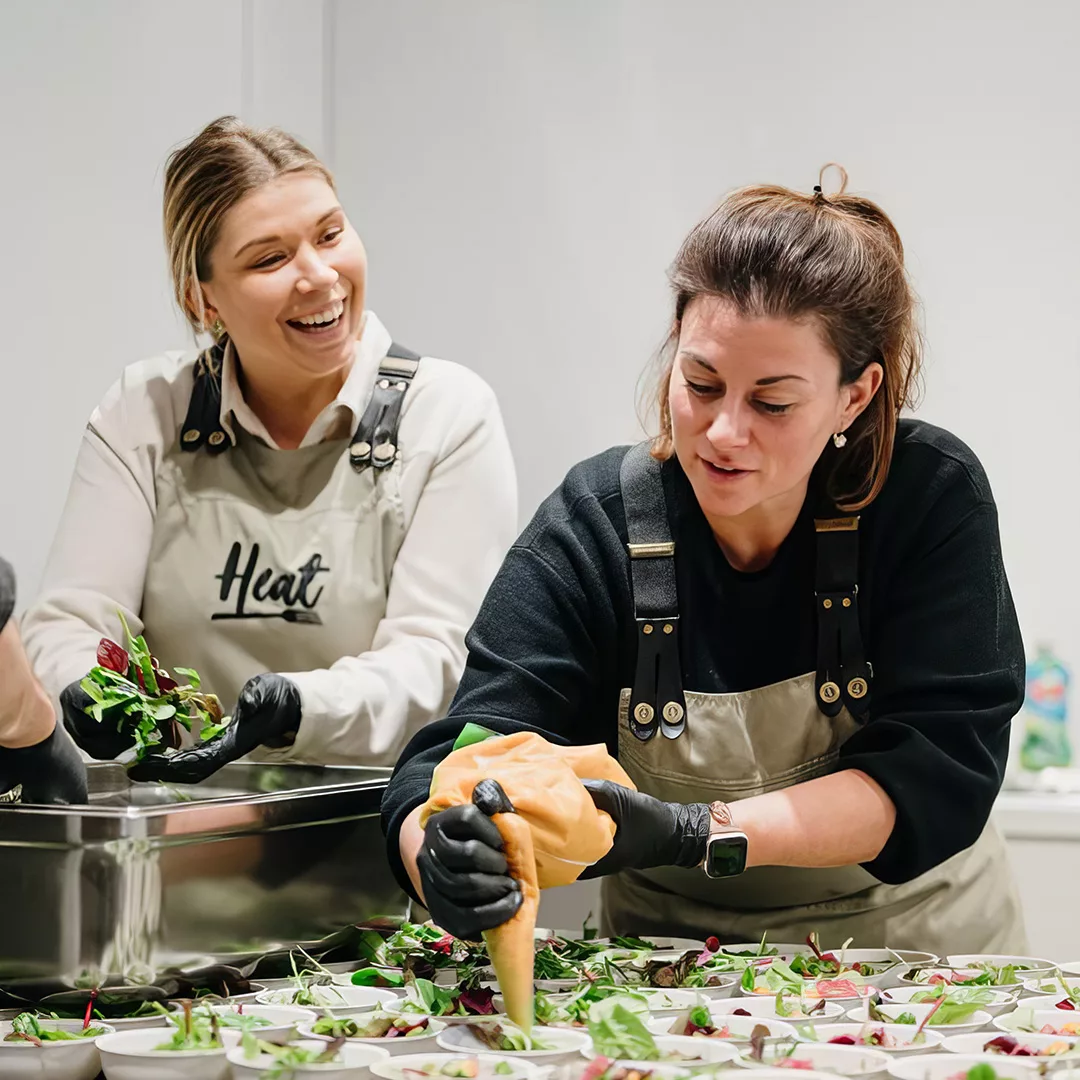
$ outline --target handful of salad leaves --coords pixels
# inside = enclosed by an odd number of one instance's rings
[[[404,981],[405,997],[398,1007],[398,1012],[439,1018],[449,1016],[495,1015],[494,992],[490,987],[481,987],[472,980],[466,980],[455,986],[441,987],[428,980],[406,975]]]
[[[220,1035],[219,1021],[216,1013],[211,1013],[208,1019],[193,1013],[191,999],[185,999],[182,1003],[183,1013],[168,1016],[175,1028],[169,1041],[155,1046],[153,1050],[167,1052],[222,1049],[224,1045]]]
[[[175,675],[187,682],[180,683],[152,657],[143,635],[133,636],[124,617],[120,612],[127,643],[126,649],[108,638],[101,638],[97,653],[98,664],[82,679],[81,687],[92,700],[86,712],[101,724],[118,713],[117,731],[130,733],[134,741],[136,763],[150,752],[180,748],[182,730],[195,733],[200,741],[206,741],[221,733],[229,723],[216,696],[200,692],[200,676],[192,669],[175,667]]]

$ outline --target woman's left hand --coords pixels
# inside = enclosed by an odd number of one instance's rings
[[[597,808],[608,813],[616,823],[617,829],[612,849],[600,860],[582,872],[581,879],[603,876],[627,869],[645,869],[662,866],[695,867],[704,860],[712,822],[708,804],[701,803],[685,804],[664,802],[651,796],[609,781],[583,780],[584,784]]]
[[[292,681],[281,675],[265,673],[249,679],[240,693],[232,720],[224,732],[200,746],[171,755],[153,754],[129,769],[128,776],[135,781],[165,781],[173,783],[199,783],[225,765],[247,754],[260,745],[277,747],[291,745],[301,722],[301,700],[298,688]]]

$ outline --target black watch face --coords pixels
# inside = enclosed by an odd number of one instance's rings
[[[717,836],[709,840],[704,868],[706,875],[713,878],[722,878],[736,876],[742,873],[746,867],[747,847],[747,839],[745,835],[733,834],[729,836]]]

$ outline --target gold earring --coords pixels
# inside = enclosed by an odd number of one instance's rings
[[[225,327],[220,317],[215,319],[210,328],[210,333],[214,338],[216,340],[221,338],[225,333]]]
[[[842,432],[838,432],[833,434],[832,439],[834,446],[838,449],[842,449],[847,443],[846,435]]]

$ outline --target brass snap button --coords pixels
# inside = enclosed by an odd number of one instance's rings
[[[651,723],[654,716],[654,710],[652,706],[644,702],[640,702],[634,709],[634,716],[636,721],[643,726]]]
[[[851,697],[856,699],[860,699],[866,695],[868,688],[866,681],[860,677],[851,679],[848,685],[848,692]]]
[[[642,629],[644,634],[651,634],[654,628],[652,624],[646,623]]]
[[[674,725],[682,721],[684,714],[684,709],[678,702],[669,702],[664,705],[662,715],[663,719],[666,723]]]
[[[671,634],[674,628],[672,624],[669,623],[664,625],[663,630],[664,634]]]
[[[831,599],[827,598],[823,600],[823,607],[828,610],[832,608],[833,604]]]
[[[214,431],[209,435],[208,440],[209,444],[213,446],[219,446],[224,442],[226,437],[224,433],[220,431]]]
[[[850,608],[851,604],[851,598],[844,598],[842,601],[842,606],[845,608]]]
[[[371,444],[365,441],[361,441],[350,447],[350,455],[354,458],[366,458],[370,456],[371,452]]]
[[[837,701],[840,695],[840,691],[839,687],[835,682],[827,681],[820,686],[819,695],[824,703],[832,704]]]
[[[394,444],[390,443],[385,443],[375,447],[373,454],[374,459],[381,462],[386,462],[392,460],[396,452],[396,448]]]
[[[196,429],[189,429],[182,434],[183,442],[190,443],[197,441],[200,437],[200,432]]]

